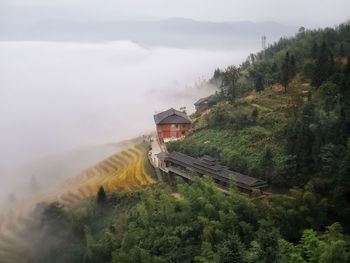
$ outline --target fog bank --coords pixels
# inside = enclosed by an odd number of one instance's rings
[[[214,91],[209,87],[195,88],[195,83],[211,76],[215,67],[222,67],[234,63],[239,63],[253,50],[232,50],[220,51],[193,49],[157,48],[148,49],[129,41],[119,41],[100,43],[34,42],[0,42],[0,127],[1,131],[0,142],[0,177],[5,178],[8,185],[31,175],[31,171],[19,174],[17,170],[24,163],[29,163],[49,155],[59,154],[76,148],[113,142],[134,137],[153,129],[153,113],[172,107],[178,108],[185,105],[191,112],[195,100]]]

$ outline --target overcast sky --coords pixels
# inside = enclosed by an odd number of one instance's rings
[[[315,26],[331,26],[343,22],[349,18],[350,0],[242,0],[238,1],[234,0],[121,0],[38,0],[0,0],[0,11],[2,16],[10,16],[14,19],[21,19],[25,18],[36,19],[56,18],[60,19],[65,18],[72,18],[82,20],[111,20],[120,19],[124,20],[145,19],[159,19],[173,17],[185,17],[199,20],[220,21],[234,21],[241,20],[256,21],[256,22],[269,20],[296,25]]]
[[[229,44],[229,49],[205,49],[196,42],[202,43],[204,29],[194,37],[190,29],[182,34],[174,35],[159,25],[160,36],[175,41],[176,45],[166,45],[158,39],[155,45],[144,46],[145,38],[136,34],[127,41],[93,42],[66,42],[57,40],[68,31],[78,36],[82,28],[92,35],[106,24],[111,24],[112,31],[117,30],[113,23],[93,23],[98,21],[125,20],[157,20],[175,17],[181,17],[204,21],[272,21],[295,26],[317,27],[333,26],[349,19],[350,0],[164,0],[0,0],[0,39],[5,40],[0,42],[0,178],[6,178],[5,184],[0,185],[0,194],[7,195],[11,190],[10,183],[26,182],[25,176],[29,177],[34,173],[26,168],[24,174],[17,170],[21,165],[47,156],[66,152],[75,148],[120,141],[147,132],[154,127],[152,115],[157,111],[185,106],[190,110],[197,99],[215,92],[212,88],[193,88],[195,82],[203,78],[208,80],[217,66],[223,69],[228,65],[239,64],[251,53],[260,47],[261,25],[257,26],[250,35],[239,34],[238,46]],[[208,39],[221,44],[228,40],[215,29],[214,35],[209,29]],[[271,32],[282,32],[277,36],[286,36],[289,26],[279,25],[280,31],[272,28],[267,41],[271,41]],[[39,35],[48,32],[58,36],[53,42],[43,41]],[[151,38],[159,36],[146,30],[140,30]],[[196,43],[182,48],[179,43]],[[39,36],[34,42],[28,35]],[[88,24],[87,28],[75,26],[80,24]],[[180,21],[181,29],[188,25]],[[126,33],[132,29],[128,25]],[[255,48],[245,43],[253,43]]]

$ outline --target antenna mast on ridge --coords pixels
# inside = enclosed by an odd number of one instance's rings
[[[264,34],[262,37],[262,50],[265,51],[266,47],[266,37]]]
[[[264,34],[262,37],[262,59],[266,58],[265,57],[266,43],[266,37]]]

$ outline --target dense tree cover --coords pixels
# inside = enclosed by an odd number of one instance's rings
[[[241,87],[237,85],[235,89],[237,93],[251,91],[254,87],[257,92],[269,85],[276,83],[280,83],[286,86],[293,77],[298,73],[304,78],[312,81],[313,86],[318,87],[334,73],[340,68],[336,64],[343,62],[346,57],[350,55],[350,23],[345,23],[333,28],[310,30],[300,29],[298,34],[291,38],[282,38],[277,42],[270,45],[267,49],[256,54],[250,54],[245,62],[242,63],[238,69],[242,77],[248,77],[247,86]],[[212,80],[224,78],[230,74],[229,66],[224,72],[216,68]],[[248,76],[244,73],[249,72]]]
[[[28,243],[30,247],[29,255],[25,257],[26,262],[54,262],[60,263],[63,262],[91,262],[95,263],[99,262],[103,263],[112,261],[112,252],[116,249],[121,246],[123,235],[127,226],[127,211],[139,201],[140,197],[139,192],[122,194],[111,194],[105,197],[103,203],[101,203],[101,194],[102,190],[100,190],[96,200],[89,200],[72,207],[65,207],[59,203],[45,204],[39,204],[33,213],[34,221],[26,230],[23,237],[28,239]]]
[[[273,186],[284,187],[303,186],[309,181],[313,182],[315,192],[328,199],[329,207],[326,217],[331,221],[340,221],[345,228],[346,233],[350,231],[350,93],[350,24],[346,23],[337,27],[317,30],[306,30],[302,28],[294,38],[282,39],[268,48],[263,53],[253,54],[238,68],[239,74],[235,79],[245,78],[250,88],[236,84],[232,85],[237,95],[233,101],[231,97],[222,96],[220,101],[212,107],[210,113],[196,120],[195,127],[200,122],[200,127],[182,141],[169,144],[169,149],[183,152],[196,156],[208,154],[219,158],[221,162],[234,170],[265,179]],[[228,70],[218,71],[222,79],[229,78]],[[280,87],[285,87],[286,93],[278,92]],[[260,93],[248,93],[254,89]],[[223,85],[222,89],[226,90],[229,85]]]
[[[334,28],[330,28],[314,30],[306,30],[299,32],[294,38],[281,38],[278,42],[271,45],[265,50],[263,59],[258,59],[262,57],[261,52],[255,56],[255,60],[251,60],[251,56],[247,58],[247,63],[243,64],[245,69],[249,69],[253,72],[258,72],[265,76],[266,84],[271,84],[277,82],[281,82],[281,68],[277,66],[282,64],[287,52],[294,55],[296,68],[303,73],[311,68],[312,72],[318,59],[321,61],[324,67],[329,68],[329,65],[333,63],[331,56],[336,61],[340,58],[350,55],[350,45],[349,41],[350,35],[350,23],[344,23]],[[310,75],[306,74],[306,77],[311,77]]]
[[[209,178],[197,179],[192,185],[180,183],[177,186],[177,193],[173,194],[169,187],[161,184],[144,190],[139,194],[108,197],[106,209],[97,213],[95,201],[79,208],[65,209],[57,203],[46,206],[39,213],[40,223],[31,229],[34,234],[39,230],[40,234],[31,235],[34,246],[34,257],[29,259],[29,262],[176,262],[225,262],[260,263],[280,262],[286,263],[303,262],[346,263],[349,258],[349,237],[343,234],[342,226],[338,223],[325,227],[329,223],[325,217],[327,202],[315,194],[311,183],[303,189],[297,188],[293,189],[290,196],[276,195],[269,199],[260,198],[261,193],[256,191],[251,199],[240,194],[232,187],[228,196],[219,191]]]

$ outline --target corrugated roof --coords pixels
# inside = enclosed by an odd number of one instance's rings
[[[161,152],[155,155],[162,161],[164,161],[165,157],[166,159],[167,153],[165,152]]]
[[[236,172],[230,170],[225,166],[220,165],[214,158],[207,156],[200,158],[194,158],[190,156],[177,152],[162,154],[161,159],[166,160],[185,167],[193,169],[201,174],[208,175],[214,178],[219,180],[228,182],[232,179],[236,182],[237,186],[247,189],[250,189],[258,187],[263,187],[267,186],[267,182],[263,180],[249,176]]]
[[[188,117],[186,113],[171,108],[169,110],[161,112],[153,116],[156,124],[190,124],[191,122],[190,118]]]

